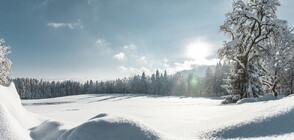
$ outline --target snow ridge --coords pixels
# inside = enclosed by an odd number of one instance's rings
[[[29,121],[26,117],[30,118],[28,112],[22,107],[20,99],[17,93],[13,83],[8,84],[10,85],[4,86],[0,86],[0,94],[1,98],[0,99],[0,139],[3,140],[15,140],[20,139],[25,140],[30,138],[28,134],[29,132],[25,129],[30,126],[30,124],[34,123],[34,121]]]
[[[283,139],[289,139],[294,133],[294,119],[293,121],[294,113],[294,103],[292,103],[294,96],[291,96],[286,98],[274,101],[268,101],[267,104],[271,104],[268,109],[263,115],[257,116],[253,119],[250,119],[246,121],[235,124],[228,125],[223,128],[216,129],[204,134],[201,138],[214,139],[238,139],[242,138],[249,139],[277,139],[277,137],[283,137]]]
[[[99,139],[108,140],[118,139],[123,140],[137,139],[144,140],[155,140],[160,139],[160,136],[154,131],[139,123],[129,119],[119,117],[111,116],[105,113],[99,114],[92,118],[86,122],[76,127],[69,129],[64,128],[64,124],[60,122],[52,120],[48,120],[44,121],[45,117],[38,118],[35,114],[29,112],[21,105],[21,101],[13,83],[9,85],[5,86],[0,86],[0,140],[27,140],[31,139],[38,140],[93,140]]]

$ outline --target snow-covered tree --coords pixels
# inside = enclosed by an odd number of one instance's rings
[[[207,96],[213,96],[213,88],[214,84],[213,77],[214,79],[214,74],[210,67],[207,67],[204,79],[204,84],[205,88],[203,92],[204,95]]]
[[[219,29],[231,38],[231,40],[224,43],[224,47],[218,50],[218,54],[221,59],[224,59],[229,62],[231,69],[227,79],[228,86],[225,86],[229,93],[235,96],[235,98],[241,98],[256,97],[263,94],[263,90],[261,82],[259,78],[262,74],[259,65],[258,65],[262,55],[270,49],[268,43],[270,40],[270,35],[275,33],[275,28],[279,27],[282,21],[277,19],[276,14],[277,8],[280,4],[278,0],[237,0],[233,2],[233,10],[226,14],[226,18],[224,24]]]
[[[144,71],[141,76],[140,83],[140,93],[148,94],[147,93],[148,84],[147,79]]]
[[[169,90],[169,85],[168,76],[166,71],[164,71],[164,75],[162,79],[161,80],[162,85],[161,83],[162,86],[162,93],[164,94],[168,94]]]
[[[8,76],[10,72],[12,63],[7,57],[7,56],[10,52],[10,47],[6,46],[1,45],[6,42],[4,40],[4,39],[0,39],[0,85],[4,85],[8,83],[9,81]]]
[[[156,72],[155,79],[156,77],[155,81],[156,79],[155,88],[155,94],[162,94],[161,91],[161,87],[162,87],[161,83],[161,79],[160,74],[158,70],[156,70]]]
[[[205,88],[205,78],[196,76],[196,74],[190,73],[189,76],[182,74],[178,72],[172,75],[167,75],[167,72],[161,73],[158,71],[151,76],[147,76],[143,72],[141,76],[137,75],[128,78],[118,79],[111,81],[100,82],[96,81],[89,80],[84,83],[77,82],[68,80],[66,81],[54,81],[50,82],[46,81],[29,78],[19,78],[13,79],[14,82],[19,94],[22,99],[30,99],[47,98],[64,96],[82,94],[117,93],[131,93],[138,94],[139,93],[150,94],[181,95],[198,96],[208,96],[202,94]],[[208,73],[212,72],[210,69]],[[208,85],[212,87],[214,85]]]
[[[151,79],[150,92],[151,94],[155,94],[156,92],[156,79],[154,74],[152,74]]]
[[[212,87],[213,89],[213,96],[222,96],[227,94],[226,90],[224,88],[220,87],[225,84],[223,80],[224,79],[226,78],[225,72],[226,74],[228,71],[227,65],[224,63],[223,65],[220,61],[218,64],[217,62],[217,66],[216,64],[214,75],[213,80],[212,84],[213,83]]]
[[[286,22],[284,22],[280,24],[279,28],[274,29],[276,30],[275,34],[272,34],[271,39],[272,40],[268,43],[269,49],[263,56],[263,59],[260,60],[260,67],[262,67],[263,72],[264,70],[265,75],[261,78],[265,89],[267,92],[272,93],[276,96],[278,95],[278,90],[282,90],[291,94],[292,94],[293,79],[294,57],[294,38],[293,29],[292,29],[288,27]]]

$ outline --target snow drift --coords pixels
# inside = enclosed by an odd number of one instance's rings
[[[20,139],[24,140],[26,139],[30,139],[28,130],[26,128],[30,126],[30,123],[34,123],[27,119],[28,117],[29,119],[29,113],[22,107],[21,102],[14,85],[12,82],[10,85],[4,86],[0,86],[0,139],[3,140],[16,140]]]
[[[242,138],[253,139],[293,139],[294,131],[294,105],[293,101],[294,97],[293,95],[287,97],[279,100],[276,100],[274,96],[269,95],[262,98],[258,100],[254,99],[254,101],[248,100],[242,100],[238,103],[242,105],[235,105],[238,106],[245,106],[247,105],[242,103],[251,102],[258,102],[260,106],[265,108],[260,114],[257,114],[251,119],[241,121],[241,122],[230,124],[221,128],[216,129],[204,134],[203,138],[216,139],[238,139]],[[259,107],[256,103],[256,108]]]
[[[104,114],[100,114],[93,118],[89,121],[78,126],[64,133],[59,139],[64,140],[64,139],[77,140],[87,139],[88,140],[94,140],[98,139],[105,140],[111,140],[115,139],[126,140],[155,140],[159,139],[159,135],[137,122],[123,118],[117,117],[108,117],[110,116]]]
[[[238,101],[237,102],[236,104],[242,104],[247,103],[258,102],[265,101],[276,100],[276,97],[275,96],[271,94],[268,94],[264,96],[259,98],[245,98]]]
[[[110,116],[105,114],[100,114],[86,122],[78,126],[68,130],[62,128],[63,124],[55,121],[45,121],[40,125],[31,129],[31,133],[30,134],[33,139],[40,140],[53,140],[51,139],[58,140],[95,140],[99,139],[104,140],[112,140],[116,139],[123,140],[133,140],[131,139],[138,140],[155,140],[160,139],[158,134],[139,123],[131,120],[119,117]]]
[[[0,86],[0,140],[25,140],[29,139],[40,140],[91,140],[99,139],[108,140],[116,139],[125,140],[135,139],[148,140],[154,140],[159,139],[159,135],[154,132],[141,124],[132,120],[119,117],[110,116],[106,114],[99,114],[88,121],[76,127],[69,129],[63,127],[64,124],[60,122],[52,120],[48,120],[44,121],[46,117],[40,118],[37,117],[41,117],[29,112],[21,105],[21,101],[13,83],[9,85],[5,86]]]
[[[293,133],[294,131],[294,118],[293,120],[294,114],[294,108],[292,108],[292,109],[286,112],[272,116],[267,117],[263,118],[258,118],[254,120],[247,122],[245,122],[231,126],[225,128],[220,130],[214,131],[211,136],[223,139],[236,138],[254,138],[271,136],[274,137]]]
[[[44,116],[49,116],[53,117],[57,115],[63,116],[55,120],[36,115],[27,111],[22,105],[13,83],[5,87],[0,85],[0,140],[24,140],[28,139],[41,140],[81,140],[104,139],[102,140],[114,139],[126,140],[139,139],[145,140],[152,139],[238,139],[242,138],[255,139],[293,139],[294,133],[294,96],[290,96],[277,100],[269,96],[262,99],[258,99],[258,102],[250,103],[246,100],[240,101],[240,104],[230,105],[220,105],[221,100],[214,100],[206,98],[182,98],[170,96],[148,96],[140,95],[130,98],[130,95],[83,95],[37,100],[32,100],[22,101],[26,106],[26,108],[34,112],[42,111]],[[72,119],[68,123],[75,122],[74,127],[56,120],[61,120],[65,121],[70,118]],[[109,112],[102,114],[98,112]],[[156,129],[150,129],[150,126]]]

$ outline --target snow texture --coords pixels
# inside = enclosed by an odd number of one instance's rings
[[[30,124],[35,123],[29,119],[29,113],[22,107],[20,99],[17,93],[13,83],[12,83],[6,87],[2,86],[0,86],[0,133],[0,139],[3,140],[12,140],[23,139],[25,140],[30,138],[28,134],[29,133],[26,129]]]
[[[265,101],[274,100],[277,98],[275,96],[271,94],[268,94],[260,98],[245,98],[238,101],[237,102],[236,104],[240,104],[252,102],[256,102]]]
[[[25,105],[24,109],[21,104],[13,83],[6,87],[0,85],[0,140],[24,140],[28,139],[41,140],[59,140],[124,139],[163,139],[174,140],[183,139],[187,140],[198,139],[292,139],[294,135],[294,96],[290,96],[279,99],[272,100],[272,96],[268,96],[258,99],[259,102],[240,104],[221,105],[221,98],[205,98],[166,96],[122,94],[116,94],[82,95],[36,100],[25,100],[21,102]],[[26,109],[39,114],[49,117],[50,119],[36,115],[27,111]]]
[[[100,114],[96,116],[97,117],[91,119],[91,120],[76,127],[71,129],[63,134],[59,139],[66,140],[64,139],[77,140],[83,140],[81,139],[94,140],[98,139],[105,140],[111,140],[115,139],[126,140],[134,139],[141,140],[155,140],[159,139],[159,137],[156,133],[149,130],[143,126],[138,123],[131,120],[126,119],[117,117],[109,117],[104,114]]]
[[[99,114],[88,121],[71,129],[67,130],[62,128],[63,124],[59,122],[53,121],[46,121],[38,126],[31,129],[30,135],[32,139],[41,140],[50,140],[54,139],[59,140],[94,140],[98,139],[105,140],[111,140],[115,139],[126,140],[134,139],[147,140],[156,140],[160,138],[157,134],[139,123],[134,121],[123,118],[117,117],[110,117],[105,114]]]
[[[228,138],[239,139],[291,139],[294,134],[294,122],[290,119],[294,117],[294,104],[293,100],[294,96],[290,96],[279,99],[272,98],[273,96],[269,95],[263,98],[258,99],[258,102],[252,103],[221,105],[221,98],[206,98],[166,96],[146,95],[142,94],[140,95],[128,94],[124,95],[120,94],[98,94],[94,95],[83,95],[62,97],[49,99],[33,100],[24,100],[25,107],[33,112],[39,113],[45,116],[59,120],[67,124],[72,124],[73,126],[69,127],[68,132],[64,133],[65,137],[82,134],[82,129],[79,133],[73,132],[93,123],[100,125],[104,123],[115,124],[119,120],[127,120],[131,124],[134,122],[139,122],[152,129],[152,131],[147,131],[148,136],[153,136],[156,131],[155,137],[161,139],[175,140],[182,139],[188,140],[201,139],[224,139]],[[55,104],[46,104],[48,103],[57,103]],[[61,104],[58,102],[66,102]],[[86,134],[90,135],[90,131]],[[112,135],[115,134],[112,130]]]
[[[25,140],[29,139],[40,140],[92,140],[100,139],[107,140],[117,139],[126,140],[134,139],[149,140],[155,140],[160,138],[158,134],[153,131],[145,126],[139,123],[132,120],[120,117],[110,116],[106,114],[99,114],[87,121],[77,126],[70,129],[66,128],[63,123],[57,121],[51,120],[42,121],[46,119],[41,117],[29,112],[21,106],[21,101],[13,83],[12,83],[6,87],[0,85],[0,96],[1,94],[0,103],[0,140]],[[47,102],[49,103],[35,104],[30,105],[57,105],[61,102]]]

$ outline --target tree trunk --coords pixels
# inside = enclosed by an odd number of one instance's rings
[[[250,76],[247,82],[248,86],[246,87],[248,87],[247,91],[249,96],[247,97],[253,98],[254,96],[253,95],[252,86],[251,79]]]
[[[278,94],[276,90],[276,82],[275,82],[272,89],[273,92],[275,97],[277,98]]]
[[[291,76],[291,80],[290,85],[291,83],[290,87],[290,91],[291,89],[290,94],[293,94],[293,75],[294,77],[293,73],[293,69],[292,67]]]

